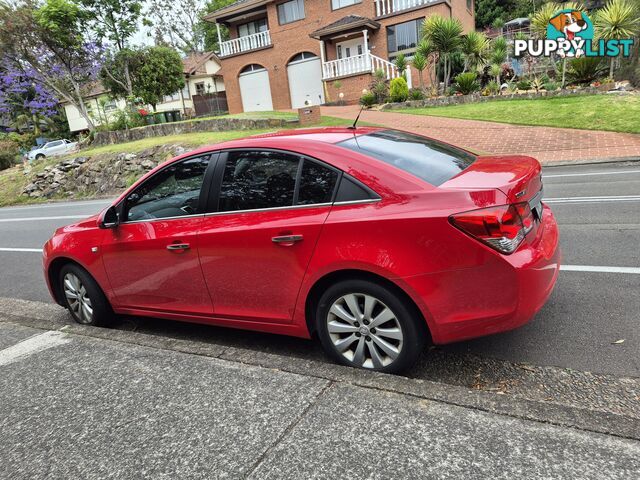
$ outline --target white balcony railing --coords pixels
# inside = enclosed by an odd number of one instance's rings
[[[418,7],[431,3],[436,0],[375,0],[376,12],[376,16],[383,16]]]
[[[245,52],[264,47],[271,46],[271,40],[269,30],[267,30],[262,32],[240,37],[220,43],[220,56],[222,57]]]
[[[399,77],[400,73],[395,64],[370,53],[368,53],[322,63],[323,80],[329,80],[341,77],[359,74],[360,73],[372,73],[378,70],[382,70],[388,80]],[[409,86],[411,89],[411,77],[409,69],[407,68],[406,77]]]

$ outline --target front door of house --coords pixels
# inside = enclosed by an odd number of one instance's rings
[[[349,40],[337,43],[336,44],[337,54],[337,58],[340,59],[347,58],[364,54],[364,44],[363,39],[364,38],[360,37]]]

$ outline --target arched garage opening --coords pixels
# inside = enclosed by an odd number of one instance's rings
[[[239,83],[242,102],[244,112],[261,111],[269,111],[273,109],[269,77],[267,70],[259,64],[250,64],[242,69],[239,75]]]
[[[303,52],[293,56],[287,66],[287,70],[290,92],[292,108],[299,108],[309,105],[318,105],[324,102],[324,95],[322,81],[322,70],[320,57],[310,52]]]

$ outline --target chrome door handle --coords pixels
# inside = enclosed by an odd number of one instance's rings
[[[182,251],[190,249],[190,244],[186,243],[182,243],[184,244],[171,244],[166,247],[168,251]]]
[[[282,236],[278,236],[272,237],[272,242],[276,243],[285,244],[292,244],[303,240],[303,235],[284,235]]]

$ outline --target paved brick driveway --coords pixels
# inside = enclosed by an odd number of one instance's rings
[[[632,134],[546,127],[521,126],[471,120],[467,120],[368,110],[362,113],[360,120],[386,126],[406,130],[425,135],[483,153],[506,154],[516,153],[530,155],[547,164],[561,161],[607,159],[620,159],[632,157],[640,157],[640,135]],[[322,114],[342,118],[354,119],[360,109],[356,105],[343,107],[322,107]]]

